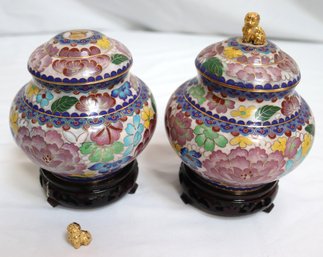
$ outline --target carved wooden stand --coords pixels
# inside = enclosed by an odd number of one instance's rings
[[[183,191],[181,198],[185,204],[190,204],[200,209],[209,213],[224,216],[240,216],[254,213],[259,211],[263,211],[269,213],[274,207],[273,201],[277,194],[278,188],[278,181],[272,182],[251,191],[236,191],[224,189],[210,183],[198,175],[192,170],[184,164],[182,162],[179,173],[180,181]]]
[[[48,203],[54,207],[60,205],[75,208],[89,208],[101,206],[108,204],[117,200],[128,193],[134,194],[138,186],[136,182],[138,174],[138,162],[135,160],[120,170],[100,180],[83,182],[66,180],[44,169],[40,168],[40,182],[46,193]]]

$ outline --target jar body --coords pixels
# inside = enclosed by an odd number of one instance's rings
[[[312,145],[314,134],[314,119],[310,109],[306,103],[297,93],[294,89],[267,93],[237,90],[219,85],[200,76],[184,83],[172,96],[168,104],[166,112],[166,128],[170,142],[184,163],[198,174],[212,183],[222,187],[237,190],[251,189],[276,180],[295,168],[306,156]]]
[[[12,133],[17,143],[32,161],[42,168],[69,179],[98,179],[119,170],[135,159],[148,143],[154,131],[156,120],[156,110],[152,94],[146,85],[138,78],[130,74],[125,74],[124,76],[108,81],[91,85],[80,85],[76,86],[51,84],[34,79],[20,90],[13,101],[10,116],[10,125]]]

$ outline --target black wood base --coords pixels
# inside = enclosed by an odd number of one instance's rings
[[[179,173],[180,181],[183,191],[181,198],[185,204],[189,204],[209,213],[224,216],[240,216],[254,213],[259,211],[263,211],[269,213],[274,207],[273,201],[277,194],[278,188],[278,181],[273,182],[249,191],[243,191],[241,190],[237,191],[224,189],[212,184],[198,175],[192,170],[184,164],[182,162]]]
[[[102,206],[108,204],[117,200],[128,193],[134,194],[137,188],[136,180],[138,175],[138,162],[135,160],[120,170],[99,180],[82,182],[84,181],[73,181],[67,180],[44,169],[40,168],[40,182],[46,193],[48,203],[54,207],[60,205],[75,208],[90,208]]]

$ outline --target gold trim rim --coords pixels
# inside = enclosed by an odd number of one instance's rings
[[[97,84],[109,81],[120,77],[129,72],[130,68],[132,67],[132,63],[130,63],[129,67],[124,71],[113,77],[106,78],[101,80],[89,82],[79,83],[74,83],[58,82],[54,82],[43,79],[36,76],[30,72],[32,77],[37,80],[50,84],[56,85],[71,86],[83,86]]]
[[[136,99],[134,99],[132,103],[126,106],[124,106],[121,108],[110,113],[108,113],[104,115],[99,115],[80,117],[62,116],[51,114],[45,113],[47,112],[42,112],[31,107],[26,101],[25,97],[23,96],[21,97],[25,105],[27,105],[31,110],[39,113],[45,115],[50,116],[54,118],[58,118],[77,119],[82,119],[99,118],[109,116],[121,111],[122,111],[127,108],[131,105],[137,102],[142,92],[142,88],[139,84],[140,88],[138,91],[138,95]]]
[[[290,120],[275,124],[265,125],[258,126],[250,125],[245,124],[245,125],[240,124],[222,120],[219,118],[215,118],[214,116],[210,115],[207,113],[199,109],[195,106],[194,107],[193,103],[188,100],[185,93],[183,94],[184,98],[188,104],[190,104],[193,108],[201,113],[206,116],[215,120],[220,121],[224,123],[226,123],[237,126],[244,127],[260,128],[264,128],[273,127],[285,124],[290,122],[294,120],[299,117],[299,114]]]
[[[241,88],[237,86],[229,85],[225,83],[221,82],[211,78],[200,70],[200,69],[197,68],[198,73],[210,81],[215,83],[219,85],[227,88],[234,89],[240,91],[258,93],[269,93],[282,92],[290,90],[294,88],[299,84],[300,80],[298,81],[293,85],[287,88],[281,88],[268,90],[264,89],[251,89]]]

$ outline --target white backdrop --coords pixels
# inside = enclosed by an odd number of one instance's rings
[[[194,6],[195,0],[149,1],[122,0],[118,1],[39,1],[0,1],[0,89],[0,256],[11,257],[60,257],[64,256],[163,257],[322,257],[323,227],[323,161],[321,147],[323,143],[322,75],[323,43],[308,42],[322,39],[322,20],[316,14],[323,5],[318,0],[310,10],[311,0],[306,0],[306,6],[300,1],[231,1],[227,4],[199,0],[200,6],[205,3],[204,8]],[[240,34],[244,13],[250,10],[258,10],[262,15],[263,26],[269,36],[285,38],[274,42],[297,60],[302,73],[302,80],[297,89],[313,109],[316,120],[317,131],[314,145],[309,155],[302,165],[280,181],[280,187],[273,211],[269,214],[261,213],[246,217],[227,219],[209,215],[183,204],[179,198],[180,192],[178,177],[179,159],[171,148],[167,140],[163,122],[165,106],[171,94],[183,82],[196,75],[194,59],[200,50],[211,43],[224,39],[223,33]],[[157,99],[158,119],[155,135],[146,149],[138,158],[140,169],[138,181],[139,187],[135,195],[129,195],[112,205],[92,210],[73,210],[60,207],[52,208],[46,202],[38,180],[38,170],[15,144],[10,134],[8,116],[10,105],[15,94],[30,78],[26,68],[26,63],[31,51],[60,31],[72,28],[87,28],[98,29],[128,45],[134,57],[132,72],[145,81]],[[78,222],[94,236],[90,246],[75,250],[66,241],[65,227],[72,221]],[[144,28],[173,31],[169,33],[137,31]],[[204,32],[212,35],[182,34],[174,31]],[[294,42],[286,38],[297,38],[298,42]],[[194,14],[200,9],[198,19]],[[277,4],[285,5],[278,9]],[[303,24],[300,28],[295,24]],[[180,10],[185,7],[185,12]]]
[[[287,39],[296,39],[308,41],[323,41],[323,0],[231,0],[226,1],[214,0],[54,0],[0,0],[0,35],[14,35],[34,33],[57,32],[73,28],[89,28],[103,30],[118,30],[123,29],[150,30],[176,32],[187,32],[213,34],[226,34],[235,35],[240,32],[244,14],[249,11],[258,11],[261,15],[261,23],[267,33],[271,37]]]

